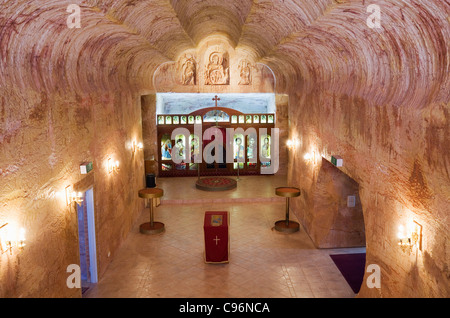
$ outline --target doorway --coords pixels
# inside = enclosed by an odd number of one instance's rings
[[[310,235],[317,248],[324,248],[365,247],[366,243],[365,234],[365,227],[363,211],[361,201],[359,197],[359,183],[353,179],[326,159],[322,158],[322,163],[318,175],[315,187],[313,200],[314,206],[314,211],[310,228]]]
[[[216,162],[216,160],[210,164],[205,162],[201,164],[201,173],[204,175],[229,175],[229,168],[227,164],[227,157],[226,146],[227,142],[226,137],[226,129],[223,127],[215,126],[215,128],[219,130],[223,140],[218,140],[220,144],[219,148],[221,152],[221,158],[216,158],[216,147],[211,149],[210,155],[216,159],[221,162]],[[210,132],[210,135],[206,135],[204,134],[202,143],[203,145],[203,153],[205,153],[205,149],[211,142],[215,141],[216,135],[215,137],[214,132]]]
[[[82,293],[86,292],[89,289],[90,285],[98,282],[97,269],[96,246],[95,226],[94,203],[93,189],[91,188],[86,191],[83,196],[83,202],[79,205],[77,205],[78,231],[79,237],[79,246],[80,264],[82,289]]]

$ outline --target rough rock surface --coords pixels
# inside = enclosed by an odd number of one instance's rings
[[[77,262],[77,226],[74,208],[67,207],[61,193],[67,185],[80,183],[79,163],[94,161],[99,273],[105,270],[110,258],[123,240],[144,204],[135,193],[144,183],[143,153],[132,154],[130,143],[135,139],[142,139],[140,95],[155,93],[153,76],[163,64],[176,62],[184,52],[201,48],[206,38],[221,39],[256,63],[266,64],[275,74],[275,93],[289,95],[289,136],[299,139],[299,147],[289,153],[288,173],[291,184],[302,188],[302,196],[292,202],[292,210],[309,230],[315,212],[313,204],[323,157],[328,161],[335,153],[343,157],[344,164],[341,170],[359,184],[359,196],[364,217],[368,264],[378,264],[381,269],[381,289],[372,289],[363,284],[359,296],[364,297],[450,297],[449,244],[450,161],[449,96],[449,25],[450,5],[447,0],[375,0],[381,11],[380,28],[370,28],[367,23],[369,2],[358,0],[283,1],[152,0],[52,0],[0,1],[0,221],[21,224],[27,228],[27,248],[18,255],[1,254],[0,263],[0,297],[37,296],[79,297],[81,292],[65,287],[67,265]],[[397,227],[413,218],[423,226],[423,249],[405,253],[398,248],[396,238]],[[78,4],[81,9],[81,28],[67,28],[68,4]],[[106,173],[105,162],[110,155],[121,161],[121,172],[113,175]],[[317,159],[311,164],[304,161],[304,153],[315,151]]]

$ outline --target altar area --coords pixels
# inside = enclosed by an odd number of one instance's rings
[[[158,93],[157,98],[166,100],[162,106],[157,107],[157,142],[159,146],[157,154],[158,165],[157,170],[159,176],[206,176],[251,175],[266,174],[274,159],[273,154],[278,148],[278,136],[273,140],[275,129],[274,94],[226,94],[214,95],[213,99],[211,94],[170,94],[163,98]],[[227,107],[218,107],[219,101]],[[208,162],[208,155],[212,157],[213,162]],[[181,96],[172,101],[174,95]],[[206,99],[203,104],[199,101]]]
[[[196,188],[197,177],[169,178],[157,178],[156,181],[157,186],[164,189],[165,195],[161,199],[161,205],[192,204],[223,203],[276,202],[284,203],[285,199],[275,195],[275,188],[286,185],[286,175],[268,175],[266,176],[240,176],[236,188],[229,190],[216,192],[203,191]],[[229,178],[237,179],[236,177],[230,176]],[[281,210],[280,217],[284,213]]]

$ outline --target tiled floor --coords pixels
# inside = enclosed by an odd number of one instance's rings
[[[219,193],[196,190],[188,181],[195,182],[195,178],[178,179],[159,179],[157,185],[165,190],[165,200],[155,211],[155,220],[163,222],[166,227],[166,232],[154,236],[139,234],[139,225],[149,220],[148,210],[144,212],[122,246],[116,253],[104,276],[100,281],[86,292],[83,297],[105,297],[200,298],[252,298],[355,297],[353,292],[328,254],[364,252],[365,248],[332,249],[320,250],[315,248],[310,239],[303,229],[293,234],[283,234],[273,230],[274,222],[284,218],[285,208],[285,201],[270,201],[276,186],[284,185],[284,178],[276,177],[241,177],[238,189]],[[205,264],[204,259],[203,222],[204,212],[210,210],[230,212],[230,262],[226,264]],[[176,200],[175,192],[182,186],[188,193],[183,202]],[[253,202],[231,201],[232,198],[243,199],[255,194],[259,190],[259,196]],[[291,212],[291,220],[295,219]]]
[[[163,203],[173,204],[188,203],[196,203],[215,202],[213,203],[228,202],[238,203],[247,202],[251,202],[256,199],[260,201],[275,201],[284,202],[285,199],[275,195],[275,187],[286,186],[286,176],[263,175],[261,176],[240,176],[237,187],[231,190],[215,192],[199,191],[195,185],[198,177],[174,178],[157,178],[156,183],[158,187],[164,189],[164,196],[162,199]],[[230,178],[236,179],[238,177],[232,176]],[[181,186],[182,191],[179,190]]]

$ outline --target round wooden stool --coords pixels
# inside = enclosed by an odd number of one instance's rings
[[[299,230],[299,223],[289,220],[289,201],[291,197],[295,197],[300,196],[300,189],[293,187],[277,187],[275,193],[279,196],[286,197],[286,219],[275,222],[275,229],[280,232],[289,233],[293,233]]]
[[[154,221],[153,210],[153,199],[155,199],[163,196],[164,192],[162,189],[156,188],[147,188],[141,189],[138,193],[139,197],[146,199],[149,205],[150,211],[150,222],[144,223],[140,225],[140,232],[144,234],[157,234],[163,232],[165,228],[163,223]]]

